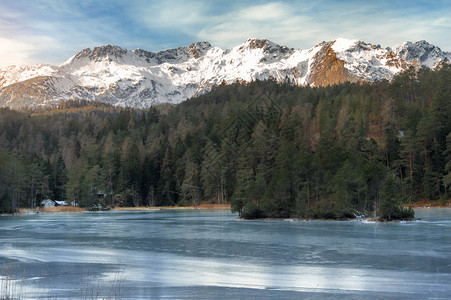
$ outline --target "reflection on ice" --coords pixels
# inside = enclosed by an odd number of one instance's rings
[[[34,249],[27,250],[27,249],[12,248],[11,246],[1,247],[1,254],[6,257],[23,262],[54,262],[99,263],[104,264],[117,263],[117,254],[113,251],[106,249],[72,249],[56,248]]]
[[[273,289],[289,291],[306,292],[314,291],[319,293],[323,290],[350,291],[362,291],[400,293],[409,294],[422,291],[418,289],[416,280],[422,280],[425,285],[434,285],[434,280],[425,280],[422,273],[408,273],[404,272],[349,268],[314,267],[308,266],[291,266],[276,267],[242,264],[238,265],[211,261],[200,261],[173,257],[168,260],[157,260],[147,268],[136,266],[130,266],[124,271],[123,276],[127,281],[149,283],[153,285],[165,287],[204,286],[212,286],[255,289]],[[104,273],[106,280],[112,280],[117,273]]]

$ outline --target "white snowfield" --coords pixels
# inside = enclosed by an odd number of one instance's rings
[[[294,49],[279,45],[265,39],[248,39],[242,44],[226,50],[211,46],[208,42],[199,42],[186,46],[154,53],[140,49],[128,50],[116,46],[108,45],[92,49],[84,49],[60,65],[10,66],[0,71],[0,106],[20,106],[17,101],[27,98],[27,105],[35,106],[55,103],[76,98],[90,100],[98,100],[118,106],[126,106],[142,108],[161,103],[169,103],[176,104],[194,96],[210,91],[213,86],[224,83],[228,84],[240,81],[247,82],[272,78],[281,82],[287,81],[297,85],[316,85],[312,80],[312,76],[327,48],[332,49],[338,59],[344,61],[344,67],[348,73],[360,80],[372,81],[384,79],[391,80],[393,76],[411,65],[433,67],[442,62],[451,60],[451,53],[443,52],[439,48],[424,41],[413,43],[407,42],[392,48],[383,48],[355,40],[338,39],[331,42],[323,42],[310,49]],[[28,95],[18,93],[27,87]]]

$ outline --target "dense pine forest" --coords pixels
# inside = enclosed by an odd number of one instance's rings
[[[401,205],[425,199],[448,201],[451,191],[451,66],[443,66],[440,70],[411,69],[397,76],[392,82],[350,83],[318,88],[294,86],[290,83],[280,84],[270,80],[218,86],[209,93],[186,101],[175,107],[161,106],[143,110],[113,107],[101,103],[77,100],[61,103],[57,107],[20,111],[0,108],[0,212],[13,212],[20,207],[37,207],[43,199],[66,200],[88,208],[98,204],[105,206],[128,206],[197,205],[202,202],[227,203],[244,218],[263,217],[349,218],[357,214],[378,215],[387,220],[412,217],[412,210],[403,209]]]

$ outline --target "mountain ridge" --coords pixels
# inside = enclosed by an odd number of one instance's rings
[[[250,38],[241,44],[225,50],[213,46],[207,41],[195,42],[188,46],[152,52],[141,49],[129,50],[113,45],[107,45],[83,49],[59,65],[10,66],[0,70],[0,106],[7,106],[13,108],[48,105],[75,98],[90,100],[97,100],[118,106],[128,106],[142,108],[162,103],[177,104],[191,97],[210,91],[213,86],[224,83],[228,84],[240,81],[247,82],[272,78],[280,82],[288,82],[297,85],[325,86],[350,81],[372,81],[385,79],[390,80],[398,73],[412,66],[433,68],[442,63],[450,63],[451,54],[425,41],[405,42],[392,48],[386,48],[357,40],[338,39],[327,42],[322,42],[309,49],[296,49],[275,43],[266,39]]]

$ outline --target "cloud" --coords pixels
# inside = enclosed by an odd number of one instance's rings
[[[218,18],[215,24],[209,24],[203,28],[198,32],[198,36],[209,40],[222,47],[229,47],[232,45],[236,45],[251,37],[267,38],[275,42],[297,47],[301,46],[305,47],[309,47],[318,42],[318,36],[324,26],[318,26],[315,21],[315,15],[310,13],[312,6],[308,5],[298,6],[280,2],[273,2],[264,4],[245,7],[228,13]]]
[[[299,25],[307,22],[310,17],[303,15],[294,15],[290,5],[280,2],[271,2],[255,5],[248,5],[240,2],[227,4],[225,9],[213,1],[165,1],[150,5],[136,5],[131,5],[128,12],[145,25],[150,31],[161,30],[171,35],[183,34],[193,42],[197,40],[207,40],[222,48],[228,48],[234,46],[250,37],[265,37],[279,41],[282,36],[284,41],[291,41],[290,36],[299,35]],[[298,8],[298,12],[305,12],[312,5],[303,5],[302,9]],[[313,28],[304,28],[304,32],[313,34],[317,31]]]
[[[48,63],[59,64],[79,50],[88,47],[93,47],[105,44],[126,44],[125,40],[132,41],[134,36],[122,28],[124,19],[119,17],[118,12],[122,11],[121,7],[122,3],[115,5],[108,5],[115,3],[102,1],[58,1],[54,0],[34,1],[25,5],[19,0],[16,2],[0,3],[0,37],[3,41],[1,46],[3,52],[1,65],[10,64]],[[111,10],[115,10],[114,14]]]
[[[449,16],[442,16],[444,17],[440,17],[434,20],[433,20],[431,25],[438,27],[443,27],[449,29],[447,30],[451,29],[451,17]]]
[[[0,68],[2,68],[11,65],[19,65],[30,64],[32,60],[31,61],[30,57],[37,49],[36,47],[28,43],[25,43],[21,41],[14,40],[7,38],[0,37]]]
[[[443,11],[428,11],[424,14],[419,7],[400,9],[387,2],[377,3],[356,1],[340,2],[327,1],[299,2],[271,2],[259,5],[240,7],[225,14],[218,16],[213,20],[207,19],[204,27],[199,30],[196,35],[199,39],[205,39],[223,48],[234,46],[250,37],[266,37],[278,43],[297,48],[308,48],[324,40],[333,40],[339,37],[362,40],[372,43],[379,43],[383,46],[392,46],[408,40],[415,41],[421,39],[425,39],[431,42],[441,43],[445,49],[451,49],[451,43],[443,38],[443,33],[449,31],[449,17],[443,16]]]
[[[13,38],[0,36],[0,68],[1,68],[11,65],[28,65],[41,63],[58,64],[62,62],[69,57],[69,53],[74,52],[65,50],[66,45],[51,37],[47,36],[31,35],[33,36],[17,36]],[[56,53],[65,53],[59,58],[55,59]]]
[[[270,3],[266,4],[249,7],[242,9],[239,13],[239,17],[252,22],[265,22],[278,21],[285,17],[289,16],[289,12],[287,10],[285,6],[280,3]]]
[[[208,2],[196,1],[162,1],[149,4],[140,2],[132,4],[129,8],[129,12],[133,17],[137,17],[149,29],[162,28],[165,30],[170,29],[185,30],[189,31],[201,23],[210,21],[212,17],[208,12]]]

